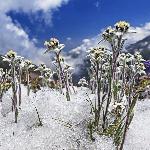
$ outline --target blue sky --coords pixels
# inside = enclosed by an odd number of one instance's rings
[[[146,22],[150,21],[150,10],[149,12],[150,1],[148,0],[119,0],[70,0],[69,2],[53,12],[52,22],[45,22],[41,12],[37,12],[33,14],[28,12],[28,14],[21,12],[10,11],[8,14],[12,18],[14,22],[18,22],[21,26],[28,34],[30,38],[36,38],[38,41],[37,46],[43,46],[44,40],[53,37],[57,37],[64,43],[66,43],[68,48],[72,48],[76,46],[81,43],[82,39],[86,38],[90,38],[94,36],[99,33],[101,29],[105,27],[113,24],[117,21],[122,20],[126,20],[130,22],[132,26],[137,26],[145,23]],[[70,40],[71,37],[71,42]]]
[[[150,10],[149,12],[150,1],[148,0],[106,0],[29,0],[31,1],[23,0],[2,0],[0,6],[0,53],[4,54],[10,49],[14,49],[18,54],[23,56],[29,59],[32,59],[34,63],[48,62],[48,56],[43,56],[44,47],[43,45],[44,41],[52,37],[56,37],[63,43],[66,45],[65,51],[68,52],[76,51],[81,53],[90,47],[96,45],[99,38],[98,34],[100,34],[102,29],[106,28],[108,26],[112,25],[118,21],[123,20],[129,21],[132,27],[137,33],[136,35],[129,36],[129,43],[133,43],[137,41],[142,39],[150,34]]]

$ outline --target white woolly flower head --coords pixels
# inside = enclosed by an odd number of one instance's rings
[[[24,68],[29,69],[34,67],[34,66],[30,60],[25,60],[24,63]]]
[[[42,70],[46,69],[46,65],[44,64],[40,64],[39,69],[43,69]]]
[[[90,57],[91,61],[98,61],[103,59],[106,58],[107,54],[108,56],[106,49],[103,47],[98,47],[94,48],[91,48],[89,52],[89,55],[88,56]]]
[[[17,53],[15,51],[11,50],[9,50],[6,54],[4,58],[3,56],[3,61],[8,61],[9,62],[14,61],[17,55]]]
[[[140,53],[141,52],[136,51],[138,52],[135,52],[134,57],[137,62],[140,62],[145,61]]]
[[[115,26],[116,30],[120,32],[126,33],[128,30],[130,26],[130,24],[128,22],[124,21],[120,21],[116,23]]]
[[[39,65],[38,68],[35,69],[35,71],[39,71],[42,72],[47,68],[45,64],[43,63]]]
[[[110,42],[115,36],[116,35],[115,30],[114,28],[110,27],[108,27],[102,34],[103,39]]]
[[[115,102],[112,108],[114,109],[112,110],[116,110],[115,111],[117,110],[120,114],[125,108],[125,105],[121,102],[119,103]]]
[[[119,58],[119,61],[124,61],[125,57],[126,59],[126,54],[125,53],[121,53],[118,58]]]
[[[15,61],[15,63],[17,66],[24,67],[24,57],[18,56],[16,56]]]
[[[49,79],[52,75],[53,74],[50,68],[45,68],[44,73],[43,75],[45,79]]]
[[[6,57],[12,59],[10,58],[15,58],[17,56],[16,52],[12,51],[14,50],[9,50],[6,55]]]
[[[126,62],[131,62],[134,58],[134,56],[132,54],[128,53],[126,55]]]
[[[52,38],[48,41],[45,41],[44,44],[45,47],[46,45],[46,49],[45,53],[49,52],[54,51],[58,53],[59,52],[63,49],[65,45],[64,44],[60,44],[58,39],[54,38]]]
[[[136,64],[137,72],[139,75],[145,75],[146,74],[145,69],[146,69],[144,64],[142,62],[138,64]]]

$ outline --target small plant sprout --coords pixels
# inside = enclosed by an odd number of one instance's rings
[[[54,64],[55,64],[59,79],[60,89],[61,93],[63,88],[64,87],[65,87],[66,93],[67,102],[68,101],[70,101],[69,87],[68,78],[66,75],[64,66],[64,59],[61,55],[61,52],[64,47],[64,44],[60,44],[58,40],[54,38],[51,38],[49,41],[45,41],[44,45],[45,45],[47,49],[46,49],[45,53],[52,52],[55,54],[55,60]]]

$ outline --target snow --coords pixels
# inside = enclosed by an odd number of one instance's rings
[[[22,86],[22,104],[18,119],[18,123],[16,125],[14,122],[14,115],[11,111],[11,89],[4,95],[2,104],[1,102],[0,105],[0,150],[111,150],[115,149],[112,140],[108,138],[99,136],[100,135],[95,134],[95,142],[91,142],[88,136],[87,131],[87,123],[91,117],[90,112],[90,104],[86,100],[88,94],[91,99],[94,98],[94,94],[93,94],[86,88],[76,88],[77,92],[74,94],[72,91],[71,97],[71,101],[67,101],[64,95],[60,94],[58,91],[46,89],[43,89],[35,94],[31,92],[30,96],[28,98],[26,88]],[[150,148],[150,99],[147,99],[143,101],[138,101],[135,111],[135,115],[131,124],[128,131],[124,147],[124,150],[149,150]],[[43,123],[42,127],[38,126],[38,118],[34,107],[37,107],[39,113]]]
[[[139,101],[137,105],[136,112],[135,110],[135,115],[131,124],[129,128],[128,134],[127,135],[125,144],[124,149],[127,150],[150,150],[150,99],[147,99],[143,101]]]
[[[90,113],[90,105],[86,100],[87,96],[86,93],[92,93],[86,88],[77,88],[76,94],[71,93],[71,101],[67,101],[64,95],[60,94],[58,91],[43,89],[35,94],[31,92],[29,98],[26,93],[26,88],[22,87],[23,94],[22,95],[22,106],[19,115],[17,124],[14,123],[14,115],[11,111],[11,90],[9,90],[7,94],[4,95],[2,104],[0,106],[0,150],[61,150],[113,150],[114,146],[112,140],[108,138],[99,136],[95,134],[95,142],[91,142],[88,136],[87,131],[87,123],[91,116]],[[43,126],[41,127],[38,126],[38,118],[35,109],[35,105],[37,108],[43,123]],[[95,95],[89,94],[91,100]]]

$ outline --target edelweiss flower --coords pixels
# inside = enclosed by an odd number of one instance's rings
[[[139,67],[141,70],[145,70],[146,69],[143,63],[141,63],[140,62]]]
[[[90,49],[90,54],[87,56],[90,56],[91,60],[96,60],[97,61],[103,58],[104,58],[105,54],[106,56],[106,52],[105,48],[101,47],[96,47],[98,48],[94,48]]]
[[[43,76],[45,76],[43,77],[47,79],[50,78],[52,75],[52,73],[50,68],[45,68]]]
[[[46,69],[46,65],[45,64],[41,64],[39,67],[39,68]]]
[[[3,61],[5,61],[10,62],[8,63],[14,62],[17,56],[16,52],[12,51],[14,50],[9,50],[4,57],[2,55]]]
[[[146,61],[141,57],[143,56],[139,53],[141,52],[135,52],[134,56],[135,58],[138,62],[141,61]]]
[[[52,74],[50,72],[46,72],[45,74],[44,72],[44,78],[48,79],[49,78],[50,78]]]
[[[117,103],[117,102],[113,105],[113,108],[117,109],[115,108],[120,108],[122,111],[125,107],[123,103]]]
[[[24,67],[30,69],[28,68],[33,68],[34,66],[30,60],[25,60],[24,65]]]
[[[128,53],[126,55],[126,62],[130,62],[134,59],[132,54]]]
[[[119,65],[123,65],[124,61],[125,61],[126,57],[125,53],[121,53],[118,58],[117,61],[119,64]]]
[[[49,52],[53,50],[57,52],[58,52],[62,49],[64,48],[64,44],[60,44],[59,42],[60,41],[55,38],[51,38],[49,41],[45,41],[44,45],[46,46],[47,50],[46,49],[45,53]]]
[[[119,56],[120,59],[124,60],[126,55],[124,54],[126,53],[121,53]]]
[[[31,65],[33,63],[29,60],[25,60],[25,65]]]
[[[17,56],[15,60],[15,64],[16,62],[17,66],[19,66],[23,67],[24,65],[24,61],[23,60],[24,58],[20,56]]]
[[[17,54],[15,54],[17,53],[12,50],[9,50],[6,55],[6,57],[10,59],[15,58]]]
[[[115,30],[111,27],[109,27],[103,32],[102,37],[105,39],[103,40],[110,41],[111,41],[115,34]]]
[[[115,25],[115,27],[117,31],[126,33],[128,30],[130,26],[130,24],[129,23],[124,21],[120,21],[121,22],[117,22]]]

